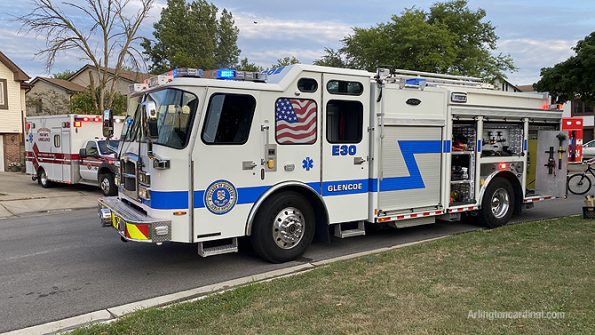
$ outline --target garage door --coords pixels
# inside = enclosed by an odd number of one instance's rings
[[[0,134],[0,170],[1,172],[5,171],[4,164],[4,151],[3,136],[4,135]]]

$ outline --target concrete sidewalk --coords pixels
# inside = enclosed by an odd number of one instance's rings
[[[30,176],[20,173],[0,172],[0,219],[18,216],[23,216],[56,211],[95,207],[97,204],[97,200],[101,195],[99,189],[90,186],[80,185],[64,185],[58,184],[51,188],[45,189],[32,180]]]

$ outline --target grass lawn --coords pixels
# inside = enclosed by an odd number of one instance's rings
[[[474,232],[388,252],[337,263],[294,276],[243,287],[195,302],[178,304],[168,308],[139,311],[110,324],[79,329],[73,334],[461,334],[593,334],[595,330],[595,222],[575,217],[513,225],[497,229]],[[469,318],[470,311],[501,312],[563,312],[565,317],[553,319],[523,318]]]

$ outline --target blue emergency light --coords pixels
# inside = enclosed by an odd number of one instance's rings
[[[410,78],[412,79],[407,79],[405,82],[405,86],[416,87],[425,86],[426,83],[426,79],[422,78]]]
[[[220,70],[216,70],[215,77],[217,79],[232,79],[236,78],[236,72],[235,70],[227,69],[218,69]]]

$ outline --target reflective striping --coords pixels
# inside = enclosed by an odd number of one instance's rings
[[[522,203],[533,203],[546,200],[551,200],[556,198],[553,196],[538,196],[534,197],[525,198]]]
[[[422,217],[427,217],[440,215],[445,214],[445,211],[439,210],[435,211],[429,211],[421,212],[406,214],[402,214],[394,216],[384,217],[380,217],[375,220],[378,222],[386,222],[404,220],[412,219]]]
[[[128,238],[139,240],[149,240],[148,234],[148,224],[142,224],[136,225],[128,223],[126,223],[126,231],[125,233]]]

